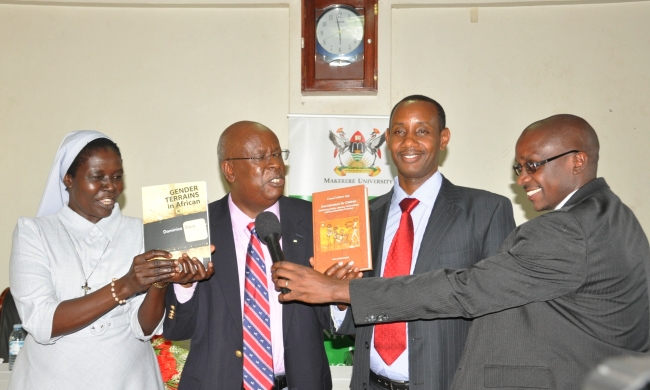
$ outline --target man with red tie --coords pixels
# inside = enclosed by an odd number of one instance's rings
[[[244,121],[233,124],[224,131],[218,142],[218,159],[224,177],[230,188],[230,194],[209,205],[211,243],[217,247],[211,258],[215,272],[211,279],[188,285],[177,285],[167,293],[167,316],[164,323],[164,337],[173,340],[191,339],[191,347],[182,375],[179,389],[248,389],[280,390],[284,389],[325,390],[333,387],[323,341],[323,329],[329,329],[329,307],[298,303],[280,304],[270,277],[271,259],[267,247],[257,237],[254,222],[259,212],[270,211],[279,218],[282,229],[281,245],[288,261],[306,265],[313,254],[311,203],[282,196],[285,182],[285,161],[290,151],[281,149],[276,134],[259,123]]]
[[[455,186],[438,171],[440,152],[445,150],[450,139],[450,131],[445,125],[444,109],[434,100],[422,95],[413,95],[403,99],[393,108],[386,136],[386,142],[398,171],[393,190],[370,202],[370,219],[374,268],[363,277],[389,277],[421,273],[442,268],[466,268],[484,258],[495,254],[500,244],[515,227],[511,203],[506,197],[480,190]],[[337,331],[356,335],[353,374],[351,385],[352,390],[373,389],[406,389],[447,390],[451,383],[463,351],[470,324],[468,320],[454,318],[431,321],[415,321],[354,327],[351,310],[347,310],[346,317]],[[406,306],[409,301],[409,296],[399,296]],[[290,280],[289,289],[300,280]],[[469,160],[468,164],[481,164]]]
[[[276,286],[289,285],[292,291],[279,295],[282,301],[297,300],[314,303],[336,302],[349,303],[357,326],[398,321],[436,321],[443,318],[458,317],[474,319],[467,338],[466,346],[451,387],[456,390],[533,389],[580,389],[590,371],[615,383],[616,375],[607,374],[601,362],[616,357],[647,357],[650,347],[648,276],[650,268],[650,244],[641,226],[634,214],[597,174],[600,156],[600,143],[593,127],[582,118],[569,114],[558,114],[532,123],[522,132],[515,146],[515,165],[511,167],[535,210],[547,212],[517,227],[505,240],[496,254],[466,269],[442,269],[415,275],[391,278],[365,278],[357,280],[336,280],[305,267],[283,261],[273,266],[273,276]],[[409,348],[412,335],[409,327]]]

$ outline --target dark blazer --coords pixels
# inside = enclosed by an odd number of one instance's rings
[[[243,359],[240,354],[243,348],[242,317],[239,282],[234,242],[228,204],[227,196],[209,205],[211,243],[217,247],[212,256],[215,273],[209,280],[199,282],[191,300],[179,305],[172,287],[168,289],[166,301],[168,314],[172,304],[176,307],[174,319],[165,316],[163,337],[173,340],[191,339],[191,349],[182,373],[180,390],[203,389],[241,389],[242,383]],[[290,303],[283,306],[282,314],[286,373],[289,389],[311,390],[332,389],[332,381],[323,341],[323,329],[329,329],[330,319],[329,306],[316,306],[299,303]],[[279,199],[281,220],[283,248],[287,260],[309,266],[309,259],[313,253],[312,219],[311,204],[302,200],[283,197]]]
[[[443,177],[442,185],[427,224],[418,255],[414,275],[444,268],[464,268],[496,253],[499,246],[515,226],[511,202],[505,197],[480,190],[456,186]],[[462,353],[471,322],[465,319],[456,318],[443,320],[416,320],[408,322],[409,348],[409,376],[411,389],[444,390],[449,388]],[[354,304],[341,328],[342,332],[351,333],[351,311],[357,321],[353,372],[351,389],[366,389],[370,370],[370,345],[374,326],[359,326],[357,308]],[[367,275],[371,280],[380,273],[385,227],[393,191],[371,201],[370,210],[372,248],[374,259],[374,270]],[[390,302],[401,305],[412,299],[409,295],[393,290]],[[383,300],[387,298],[377,296],[376,299]]]
[[[458,317],[474,318],[464,353],[451,389],[580,389],[587,372],[608,357],[626,354],[636,355],[649,350],[649,314],[646,268],[650,260],[650,250],[646,236],[633,213],[608,187],[603,178],[590,182],[578,190],[564,208],[544,214],[518,227],[503,244],[497,255],[482,261],[470,268],[458,270],[448,269],[410,277],[393,278],[382,285],[364,280],[352,281],[350,290],[354,317],[358,324],[384,320],[407,320]],[[396,302],[390,290],[409,296],[409,300]]]
[[[7,293],[4,298],[4,302],[2,304],[2,308],[0,312],[0,358],[5,361],[9,361],[9,338],[13,330],[14,324],[20,324],[21,322],[11,291],[7,288]]]

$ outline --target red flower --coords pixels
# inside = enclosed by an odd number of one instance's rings
[[[165,385],[165,389],[170,390],[177,390],[181,374],[179,368],[182,370],[187,357],[188,351],[183,348],[173,344],[172,341],[164,339],[162,336],[153,336],[151,342],[156,355],[162,379]]]
[[[163,382],[169,381],[172,377],[178,373],[176,369],[176,361],[173,355],[169,352],[169,348],[161,349],[159,354],[157,356],[158,362],[160,369],[162,377]]]

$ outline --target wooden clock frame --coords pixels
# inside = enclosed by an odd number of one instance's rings
[[[302,0],[302,92],[377,92],[377,9],[377,0]],[[317,19],[325,8],[335,4],[340,4],[352,6],[358,10],[364,18],[364,56],[357,62],[363,62],[363,77],[339,78],[316,78],[317,74],[316,70],[317,62],[315,28]]]

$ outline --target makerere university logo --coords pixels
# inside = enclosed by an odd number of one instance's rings
[[[348,139],[345,135],[343,128],[339,128],[336,132],[329,130],[329,138],[335,147],[334,154],[334,158],[338,157],[340,165],[335,167],[334,172],[340,176],[344,176],[348,173],[359,174],[369,174],[369,176],[376,176],[381,172],[380,168],[375,166],[377,157],[381,158],[381,152],[380,147],[385,141],[385,133],[381,133],[378,129],[374,128],[367,141],[361,132],[357,131]]]

